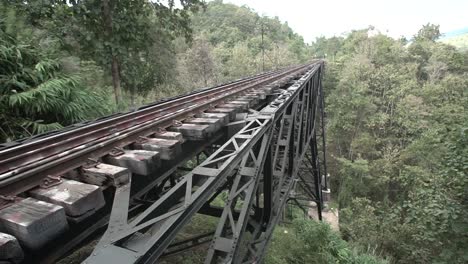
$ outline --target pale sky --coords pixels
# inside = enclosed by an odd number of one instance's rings
[[[253,8],[258,14],[273,17],[277,15],[282,22],[287,21],[290,27],[297,33],[303,36],[306,42],[310,42],[319,36],[329,37],[347,32],[353,29],[361,29],[373,25],[381,32],[396,38],[402,36],[411,37],[426,23],[440,24],[441,33],[462,29],[468,27],[468,0],[348,0],[258,0],[224,0],[225,3],[232,3],[238,5],[246,5]]]

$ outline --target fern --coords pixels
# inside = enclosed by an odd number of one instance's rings
[[[35,48],[39,45],[32,40],[18,37],[12,28],[21,26],[22,22],[14,19],[15,14],[3,9],[0,4],[0,140],[5,141],[58,129],[70,124],[102,115],[106,112],[105,103],[102,96],[85,88],[79,76],[65,74],[58,59],[54,58],[51,54]],[[7,23],[14,23],[18,23],[14,27]]]
[[[47,124],[43,123],[43,120],[39,120],[33,121],[27,120],[22,123],[22,126],[33,134],[37,134],[44,133],[49,131],[56,130],[63,128],[64,127],[60,124],[56,122]]]

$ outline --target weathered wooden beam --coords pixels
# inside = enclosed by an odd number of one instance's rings
[[[154,137],[157,138],[172,140],[176,140],[183,144],[184,140],[184,139],[182,134],[178,132],[168,131],[162,131],[154,134]]]
[[[249,96],[253,96],[258,97],[259,100],[265,100],[267,95],[267,93],[265,91],[261,90],[257,90],[250,92],[245,95]]]
[[[216,106],[216,108],[230,108],[235,109],[236,112],[241,112],[246,108],[243,105],[228,103],[224,104],[221,104]]]
[[[223,126],[227,124],[229,121],[229,114],[223,113],[203,113],[196,115],[196,117],[205,118],[212,118],[219,119],[221,123]]]
[[[87,168],[83,168],[81,172],[80,180],[90,184],[101,186],[119,186],[128,182],[130,177],[131,173],[127,168],[123,167],[116,166],[103,163],[99,163],[94,166]]]
[[[24,254],[22,249],[18,241],[15,237],[8,234],[2,233],[0,233],[0,263],[3,264],[14,264],[21,263],[24,257]]]
[[[257,105],[259,102],[259,98],[257,96],[247,95],[245,96],[243,96],[236,99],[236,100],[240,101],[244,101],[249,102],[249,107],[251,107]]]
[[[248,101],[236,100],[232,100],[234,101],[230,101],[229,104],[238,105],[240,106],[242,110],[248,110],[250,106],[250,102]]]
[[[181,143],[177,140],[173,140],[157,138],[145,138],[145,139],[135,143],[131,146],[136,149],[139,149],[159,152],[161,159],[166,160],[171,160],[176,158],[181,152]]]
[[[37,249],[49,242],[68,229],[68,225],[64,207],[42,201],[32,198],[26,198],[7,207],[0,210],[0,227],[1,231],[15,236],[21,244],[30,249]]]
[[[213,133],[217,131],[222,127],[220,119],[210,118],[189,118],[191,119],[184,120],[184,123],[192,124],[209,125],[212,130]]]
[[[62,182],[54,186],[48,187],[49,188],[38,187],[30,191],[29,194],[34,198],[57,205],[62,206],[70,220],[74,222],[79,222],[83,220],[94,213],[105,205],[104,197],[101,189],[97,186],[72,180],[62,179]]]
[[[208,113],[219,113],[228,114],[229,118],[230,122],[231,121],[235,120],[235,118],[237,111],[235,108],[227,108],[215,107],[217,108],[213,108],[206,111]]]
[[[121,153],[116,155],[108,155],[103,158],[104,162],[117,166],[124,167],[128,168],[131,172],[136,174],[143,175],[149,175],[155,172],[160,165],[160,157],[159,152],[154,151],[140,150],[125,150]]]
[[[180,125],[170,127],[169,130],[179,132],[183,135],[183,137],[189,140],[202,140],[207,138],[211,136],[212,132],[210,131],[214,130],[208,125],[186,124],[185,123]]]

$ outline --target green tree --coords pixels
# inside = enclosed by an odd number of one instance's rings
[[[352,250],[348,243],[341,239],[337,233],[331,230],[328,224],[311,220],[301,219],[295,219],[289,227],[279,227],[275,229],[272,241],[264,263],[273,264],[290,264],[315,263],[320,264],[324,263],[369,264],[387,263],[387,262],[369,254],[362,254]]]
[[[466,69],[468,65],[466,55],[452,47],[435,41],[440,36],[438,26],[429,24],[422,28],[408,47],[403,42],[389,38],[381,34],[369,34],[369,29],[353,31],[343,41],[336,59],[328,64],[326,78],[328,125],[328,141],[332,179],[332,189],[337,190],[337,196],[341,209],[340,227],[344,237],[360,250],[372,249],[392,259],[397,263],[465,263],[468,257],[461,248],[466,248],[467,238],[466,198],[468,166],[466,159],[466,129],[468,122],[465,108],[468,104],[466,97],[467,78]],[[322,45],[328,41],[321,39],[317,45]]]
[[[26,136],[60,128],[64,125],[68,125],[77,122],[101,115],[106,110],[98,94],[85,88],[79,76],[67,74],[57,57],[56,51],[52,40],[48,39],[48,49],[43,49],[38,45],[40,40],[35,38],[30,30],[25,27],[24,19],[12,9],[4,6],[0,6],[0,107],[1,111],[0,118],[0,140],[3,142]]]
[[[435,42],[441,35],[440,31],[440,27],[441,26],[428,23],[422,27],[414,37],[416,41],[427,40]]]
[[[201,82],[196,80],[196,83],[200,83],[206,87],[209,84],[213,83],[212,80],[214,76],[215,72],[215,65],[213,55],[213,49],[211,45],[207,40],[207,39],[202,36],[196,38],[191,47],[186,53],[187,56],[186,61],[188,69],[188,73],[193,76],[201,77]]]
[[[147,91],[153,88],[161,79],[154,66],[164,64],[160,61],[169,57],[159,58],[149,57],[158,53],[153,51],[154,43],[163,44],[163,49],[170,49],[170,41],[176,36],[181,35],[189,38],[191,34],[191,28],[189,27],[190,13],[196,11],[204,3],[199,0],[181,1],[177,7],[175,1],[170,1],[164,4],[160,1],[139,0],[135,1],[113,0],[94,0],[88,1],[76,0],[70,1],[52,0],[39,9],[48,11],[43,13],[52,18],[52,24],[48,28],[61,36],[65,35],[69,38],[63,38],[64,44],[70,49],[78,49],[80,57],[96,61],[100,65],[108,69],[111,73],[115,99],[117,105],[121,104],[121,86],[132,93],[136,91]],[[142,80],[132,80],[134,68],[144,71]],[[36,13],[36,5],[28,2],[22,5],[30,13]],[[163,68],[159,68],[158,71],[168,72]],[[121,76],[124,74],[131,74],[128,76]],[[149,76],[154,72],[154,76]],[[138,89],[134,87],[138,84]]]

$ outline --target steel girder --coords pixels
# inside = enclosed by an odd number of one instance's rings
[[[322,220],[322,210],[324,205],[324,201],[322,197],[322,191],[328,190],[327,168],[326,163],[325,132],[325,114],[323,89],[321,83],[321,78],[317,80],[318,84],[318,108],[319,112],[316,118],[315,125],[317,128],[313,133],[311,141],[310,148],[306,154],[305,159],[298,173],[298,184],[294,188],[299,187],[303,194],[307,196],[310,200],[315,202],[317,206],[317,212],[319,220]]]
[[[275,227],[281,218],[281,215],[290,195],[291,191],[296,184],[299,172],[303,167],[305,156],[318,145],[314,135],[318,127],[319,120],[317,112],[323,110],[320,106],[321,96],[321,72],[324,67],[319,67],[308,80],[302,83],[298,95],[291,108],[293,127],[288,151],[287,168],[280,177],[278,184],[274,186],[273,197],[273,205],[271,209],[271,214],[269,222],[263,223],[264,228],[253,234],[251,241],[248,245],[248,253],[241,259],[236,259],[233,263],[259,263],[262,261]],[[321,203],[321,191],[317,191],[316,186],[320,186],[320,182],[317,184],[315,180],[315,186],[306,186],[310,197],[313,197]],[[320,179],[319,173],[311,175],[313,179]],[[317,158],[314,163],[318,164],[320,162]],[[321,213],[321,208],[319,207],[319,216]]]
[[[186,225],[195,213],[210,209],[209,203],[221,192],[228,191],[228,198],[224,208],[220,209],[219,222],[210,245],[205,263],[249,263],[261,261],[275,226],[278,221],[303,162],[304,157],[309,149],[317,150],[316,129],[319,119],[317,113],[323,110],[321,86],[321,74],[323,67],[323,62],[314,63],[309,71],[287,89],[281,89],[276,99],[260,111],[251,111],[247,118],[247,125],[193,170],[184,176],[169,190],[137,217],[129,221],[128,216],[131,182],[117,188],[108,228],[86,263],[153,263],[163,254],[181,228]],[[316,189],[321,189],[320,174],[317,168],[313,175],[319,182],[314,182],[315,189],[311,190],[312,185],[307,185],[307,189],[320,200],[321,196]],[[319,166],[318,155],[311,155],[312,168]]]

